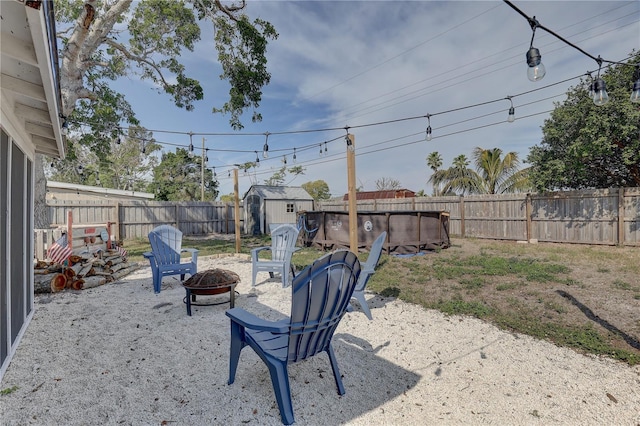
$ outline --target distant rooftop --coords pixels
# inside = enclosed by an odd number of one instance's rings
[[[356,200],[366,200],[383,199],[387,199],[410,198],[415,197],[415,192],[407,189],[397,189],[395,190],[367,191],[356,192]],[[346,201],[350,198],[348,193],[343,196],[343,201]]]
[[[47,186],[48,190],[47,199],[103,199],[108,198],[115,199],[138,200],[152,200],[156,197],[151,193],[126,190],[122,190],[85,185],[67,183],[63,182],[48,181]]]

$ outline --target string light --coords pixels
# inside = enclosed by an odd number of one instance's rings
[[[530,18],[508,0],[502,0],[508,5],[528,21],[533,31],[530,48],[526,56],[529,67],[528,76],[530,80],[535,81],[544,78],[545,71],[541,61],[541,56],[538,49],[533,48],[533,41],[536,28],[541,28],[561,41],[579,51],[584,55],[589,57],[598,63],[598,75],[595,81],[593,81],[590,87],[589,94],[592,98],[593,102],[598,106],[605,105],[609,100],[605,82],[600,77],[600,72],[603,62],[628,66],[633,65],[616,61],[605,60],[599,56],[596,57],[547,28],[541,25],[534,17]],[[640,102],[640,75],[635,75],[632,92],[630,100],[633,102]],[[640,64],[632,64],[638,68]]]
[[[256,168],[260,167],[260,161],[257,151],[254,151],[256,155],[255,166]]]
[[[593,84],[593,101],[595,105],[600,106],[605,105],[609,101],[609,97],[606,89],[606,85],[604,81],[600,78],[600,74],[602,63],[602,59],[598,56],[597,60],[599,64],[598,74]]]
[[[286,165],[287,165],[287,159],[286,155],[284,156],[283,157],[283,164]]]
[[[515,110],[513,104],[511,95],[506,98],[507,99],[510,101],[511,105],[509,109],[507,122],[511,123],[515,121]]]
[[[327,144],[326,140],[324,143],[324,152],[326,156],[328,152]]]
[[[269,132],[266,132],[265,135],[265,143],[263,147],[263,158],[268,158],[268,153],[269,149],[268,142]]]
[[[528,79],[533,82],[541,80],[545,76],[546,70],[544,66],[541,61],[541,55],[539,49],[533,47],[533,43],[535,35],[535,32],[539,25],[538,21],[536,20],[534,15],[533,19],[528,19],[532,29],[532,36],[529,49],[526,54],[526,58],[528,66],[527,75]]]
[[[426,117],[428,120],[428,125],[426,131],[426,139],[427,141],[431,141],[432,139],[432,130],[430,122],[430,114],[427,114]]]
[[[297,156],[296,155],[296,149],[294,146],[293,151],[293,162],[296,163]]]
[[[319,156],[322,157],[323,153],[322,145],[320,142],[319,147]]]

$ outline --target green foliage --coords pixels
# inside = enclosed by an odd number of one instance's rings
[[[216,28],[215,41],[218,52],[218,59],[223,69],[220,79],[228,80],[231,86],[229,93],[229,99],[222,108],[214,108],[213,111],[231,115],[230,124],[235,130],[244,128],[239,119],[240,115],[249,108],[253,108],[252,121],[261,121],[262,117],[256,110],[260,103],[262,94],[260,89],[269,82],[271,77],[266,68],[267,60],[265,55],[268,39],[277,39],[278,35],[273,26],[267,21],[257,19],[251,24],[246,16],[242,15],[238,20],[230,21],[224,16],[215,17],[214,22]]]
[[[160,150],[161,146],[154,141],[150,132],[138,127],[131,127],[127,137],[120,137],[110,141],[107,154],[101,159],[87,146],[72,136],[68,140],[71,147],[70,154],[63,160],[52,160],[46,171],[50,180],[78,184],[133,191],[147,191],[148,178],[153,168],[157,165],[158,159],[153,153]]]
[[[234,203],[235,201],[235,194],[233,193],[229,193],[231,194],[225,194],[220,196],[220,201],[227,203]]]
[[[169,201],[197,201],[201,199],[201,188],[202,184],[201,173],[202,158],[199,156],[193,156],[185,149],[181,148],[177,148],[175,153],[166,153],[162,155],[162,159],[159,165],[154,168],[153,173],[154,178],[150,188],[156,195],[156,200]],[[211,170],[205,168],[204,173],[205,197],[205,201],[213,201],[218,195],[218,182],[213,179],[213,174]]]
[[[328,184],[323,180],[317,180],[304,183],[301,185],[310,195],[315,201],[322,200],[327,200],[331,198],[331,195]]]
[[[475,170],[468,167],[470,163],[465,155],[460,155],[455,158],[451,167],[444,170],[435,170],[429,181],[434,185],[434,191],[441,195],[446,195],[458,193],[467,194],[496,194],[526,191],[531,187],[528,177],[528,169],[519,170],[519,161],[517,153],[511,151],[502,156],[502,152],[499,148],[487,149],[476,147],[473,152]],[[428,163],[436,161],[431,156],[427,158]]]
[[[436,173],[443,164],[442,157],[439,152],[431,152],[427,158],[426,157],[427,164],[432,171]],[[441,195],[439,188],[435,183],[433,186],[433,196]],[[432,177],[429,181],[431,181]]]
[[[0,390],[0,395],[8,395],[18,390],[20,388],[17,386],[13,386],[11,387]]]
[[[590,80],[586,79],[567,93],[567,100],[558,104],[544,124],[542,143],[531,148],[527,160],[531,165],[531,179],[537,190],[542,191],[570,189],[620,187],[633,187],[640,186],[640,107],[629,100],[631,86],[634,80],[634,66],[617,64],[605,70],[601,75],[606,85],[611,100],[603,106],[596,106],[588,95]],[[632,64],[640,63],[640,53],[635,52],[627,63]]]
[[[259,106],[262,88],[269,83],[270,75],[266,69],[266,49],[268,40],[278,38],[272,24],[257,18],[252,24],[243,13],[246,3],[230,4],[212,0],[150,0],[135,2],[128,0],[117,0],[90,2],[83,0],[55,0],[55,9],[60,45],[60,68],[63,114],[67,116],[70,134],[78,135],[69,150],[70,157],[77,155],[73,150],[82,147],[88,147],[102,164],[107,163],[112,140],[122,136],[121,128],[139,125],[131,106],[123,95],[112,90],[109,86],[110,82],[119,78],[134,76],[151,82],[159,91],[169,95],[177,107],[193,110],[196,102],[204,98],[203,89],[198,81],[188,76],[181,60],[185,51],[192,51],[201,36],[200,23],[208,21],[216,26],[216,47],[223,72],[222,77],[230,82],[230,100],[221,108],[213,111],[231,114],[230,124],[235,128],[242,128],[240,117],[247,107],[254,107],[253,122],[262,119],[255,109]]]
[[[269,178],[263,181],[266,185],[275,186],[283,186],[288,173],[293,176],[292,180],[299,175],[304,174],[305,169],[301,166],[295,166],[288,168],[284,165],[278,170]]]

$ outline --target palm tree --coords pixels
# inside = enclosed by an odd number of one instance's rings
[[[473,152],[474,161],[476,170],[468,168],[469,162],[465,155],[460,155],[455,158],[451,167],[445,170],[437,170],[430,179],[434,185],[442,186],[441,194],[455,193],[470,194],[495,194],[526,191],[532,189],[528,176],[528,169],[518,170],[519,162],[517,153],[509,152],[502,159],[502,152],[499,148],[487,149],[476,147]]]
[[[481,179],[479,181],[481,185],[479,193],[492,194],[520,192],[530,190],[531,184],[528,177],[529,173],[529,168],[519,170],[520,164],[517,153],[513,152],[506,153],[501,159],[502,152],[499,148],[487,149],[476,147],[473,154],[476,169]]]
[[[437,152],[431,152],[426,159],[428,165],[435,174],[443,163],[441,155]],[[433,190],[433,195],[436,196],[440,194],[439,188],[434,183]],[[430,177],[429,181],[433,180]]]
[[[441,187],[441,195],[452,195],[458,192],[465,194],[477,192],[476,189],[478,186],[478,174],[473,170],[468,167],[469,161],[465,155],[461,154],[454,158],[452,166],[447,169],[435,171],[430,180],[436,186]]]

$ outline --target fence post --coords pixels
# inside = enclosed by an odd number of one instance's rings
[[[461,222],[461,237],[464,238],[465,236],[465,228],[464,199],[464,195],[461,195],[459,201],[460,218]]]
[[[621,186],[618,190],[618,245],[623,247],[625,243],[624,240],[624,223],[625,215],[624,200],[625,188]]]
[[[114,220],[115,228],[115,240],[117,241],[121,241],[120,219],[120,203],[116,202],[114,208],[115,206],[115,222]]]
[[[530,241],[532,237],[532,205],[531,194],[527,192],[526,197],[525,213],[526,215],[526,241]]]
[[[68,210],[67,213],[67,244],[70,249],[73,249],[73,245],[72,242],[73,238],[72,234],[73,216],[72,210]]]

